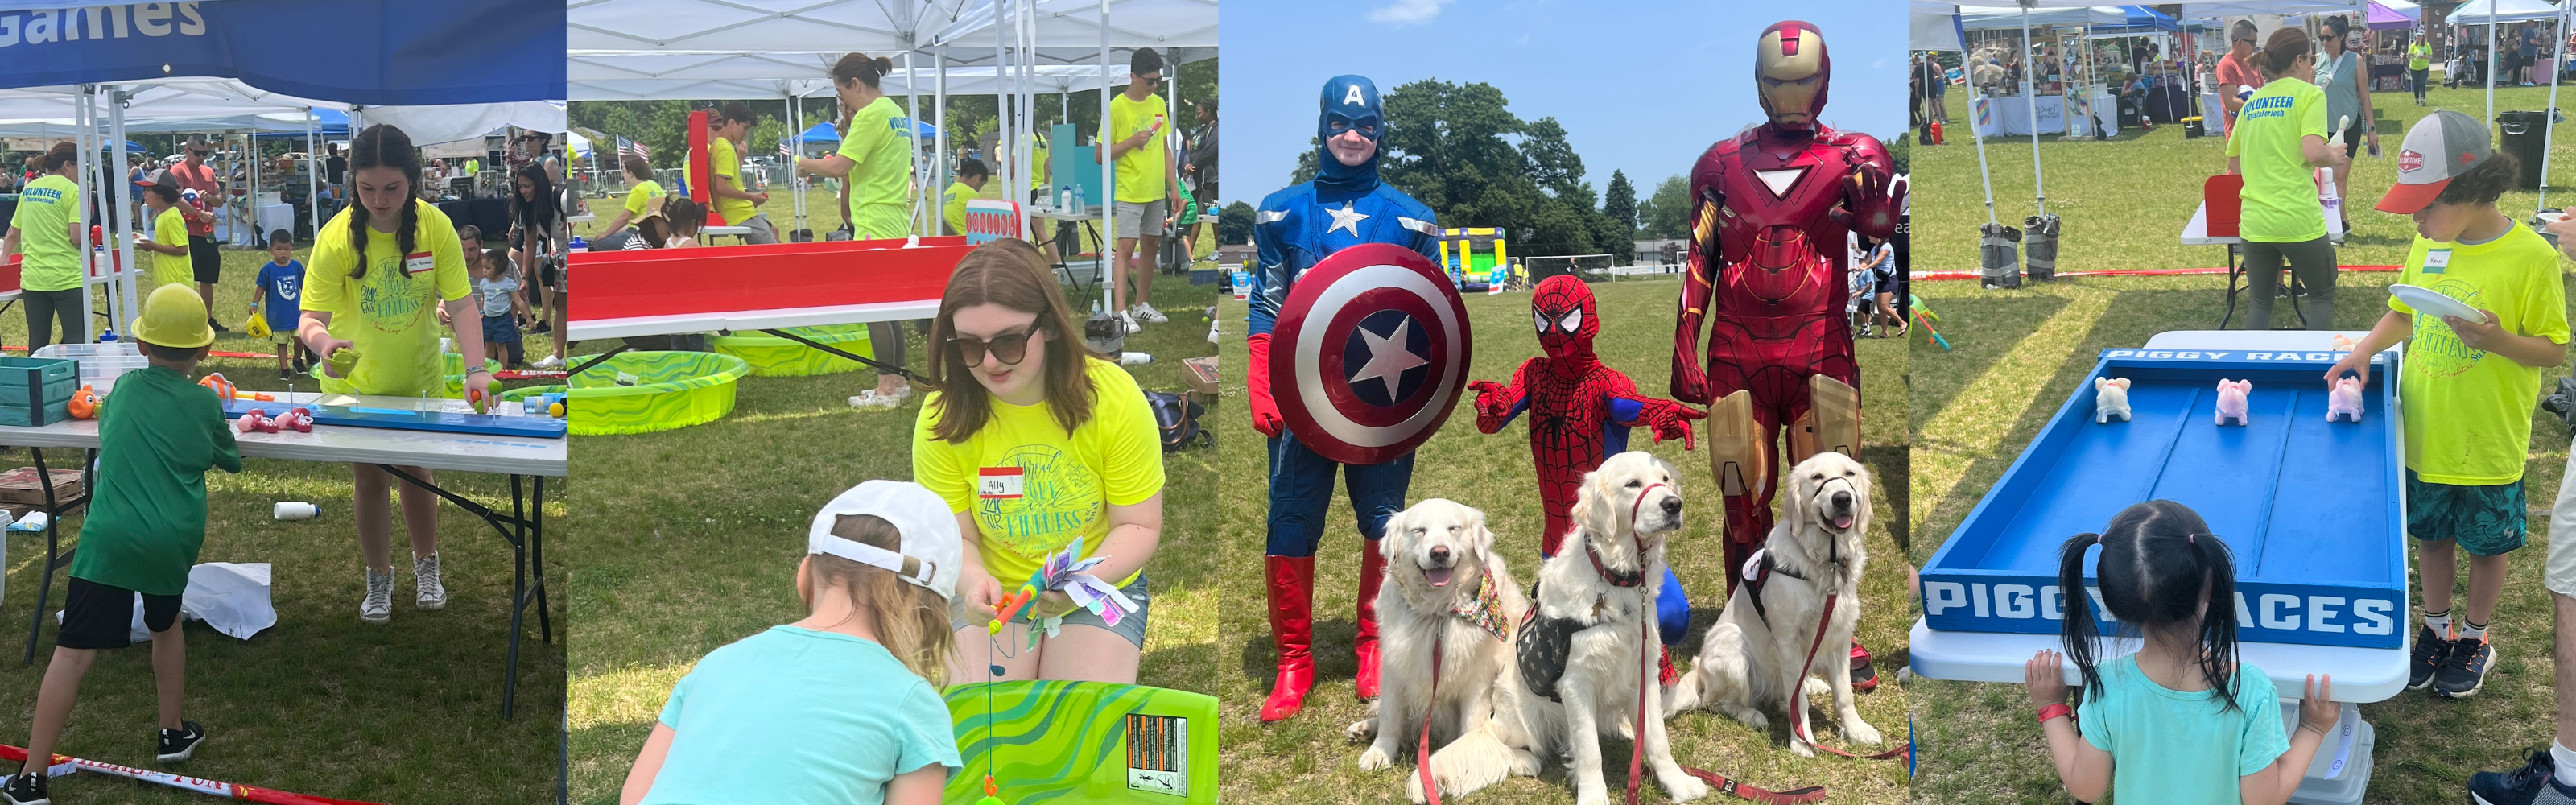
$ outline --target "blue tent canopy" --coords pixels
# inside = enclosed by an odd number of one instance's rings
[[[257,88],[302,98],[368,106],[461,104],[558,99],[565,97],[566,61],[560,56],[567,29],[564,7],[518,0],[450,0],[432,13],[400,0],[229,0],[218,2],[24,9],[19,3],[0,5],[0,88],[150,81],[175,77],[234,78]],[[280,32],[294,32],[294,46],[280,46]]]
[[[2181,28],[2176,19],[2144,6],[2131,5],[2117,7],[2125,16],[2125,23],[2117,26],[2094,25],[2089,28],[2090,32],[2097,37],[2107,35],[2138,35],[2166,31],[2176,31]]]

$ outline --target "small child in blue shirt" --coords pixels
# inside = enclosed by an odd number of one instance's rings
[[[629,805],[699,805],[716,802],[936,805],[951,773],[963,766],[940,687],[957,640],[950,628],[949,606],[964,559],[958,522],[943,498],[917,483],[870,480],[843,493],[817,513],[808,531],[808,554],[797,570],[793,585],[810,610],[808,618],[761,632],[710,652],[675,687],[622,788],[620,801]]]
[[[293,257],[293,238],[289,231],[281,229],[268,234],[268,249],[273,261],[262,265],[257,281],[261,294],[250,306],[250,314],[263,315],[272,340],[277,349],[277,364],[281,381],[307,371],[312,353],[293,336],[300,325],[300,294],[305,267]]]

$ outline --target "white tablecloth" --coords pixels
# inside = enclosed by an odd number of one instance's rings
[[[1985,137],[2027,136],[2032,133],[2032,106],[2028,99],[2018,96],[1975,99],[1973,119],[1977,135]],[[2037,99],[2037,131],[2043,134],[2061,134],[2065,131],[2064,114],[2065,99],[2061,96],[2042,95]]]
[[[2119,131],[2118,116],[2118,100],[2116,96],[2105,93],[2092,95],[2090,120],[2080,117],[2072,117],[2068,120],[2076,129],[2069,134],[2096,136],[2116,135]]]
[[[254,209],[254,218],[258,231],[251,233],[250,244],[257,246],[265,246],[267,233],[279,230],[294,231],[295,209],[292,205],[280,203],[259,206]]]

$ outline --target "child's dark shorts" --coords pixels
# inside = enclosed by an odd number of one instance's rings
[[[57,647],[80,649],[119,649],[132,645],[131,627],[136,605],[136,591],[72,577],[69,582],[61,626],[57,638]],[[175,626],[180,611],[181,597],[143,594],[142,598],[143,620],[147,630],[158,634]]]
[[[2456,540],[2461,547],[2474,556],[2487,557],[2505,555],[2526,545],[2527,515],[2523,481],[2518,480],[2510,484],[2478,486],[2449,485],[2422,481],[2412,469],[2406,470],[2407,533],[2420,540]]]
[[[505,314],[500,316],[486,315],[481,316],[483,336],[485,343],[504,344],[518,343],[521,339],[521,334],[513,317]]]

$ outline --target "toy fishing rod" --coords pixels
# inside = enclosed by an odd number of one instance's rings
[[[55,754],[54,761],[44,772],[49,777],[61,777],[84,771],[131,779],[231,799],[275,805],[380,805],[376,803],[315,796],[185,776],[166,772],[140,769]],[[25,762],[28,753],[22,748],[0,744],[0,759]]]
[[[1090,611],[1113,627],[1128,613],[1140,608],[1114,586],[1085,571],[1105,562],[1106,556],[1083,557],[1084,540],[1077,536],[1064,550],[1047,558],[1019,588],[994,605],[995,616],[988,624],[988,666],[994,679],[1001,677],[1004,669],[990,659],[1003,624],[1016,620],[1028,623],[1028,650],[1037,648],[1041,632],[1050,636],[1060,633],[1062,616],[1038,617],[1034,604],[1044,592],[1063,592],[1076,606]],[[991,768],[993,752],[986,755],[988,767],[983,786],[984,794],[974,805],[1009,805],[999,797]],[[992,681],[985,684],[987,703],[986,728],[989,732],[992,722]]]
[[[1913,312],[1916,323],[1927,335],[1927,343],[1936,344],[1946,351],[1952,350],[1951,346],[1935,328],[1933,322],[1938,320],[1938,316],[1922,303],[1918,296],[1909,294],[1909,306]]]

